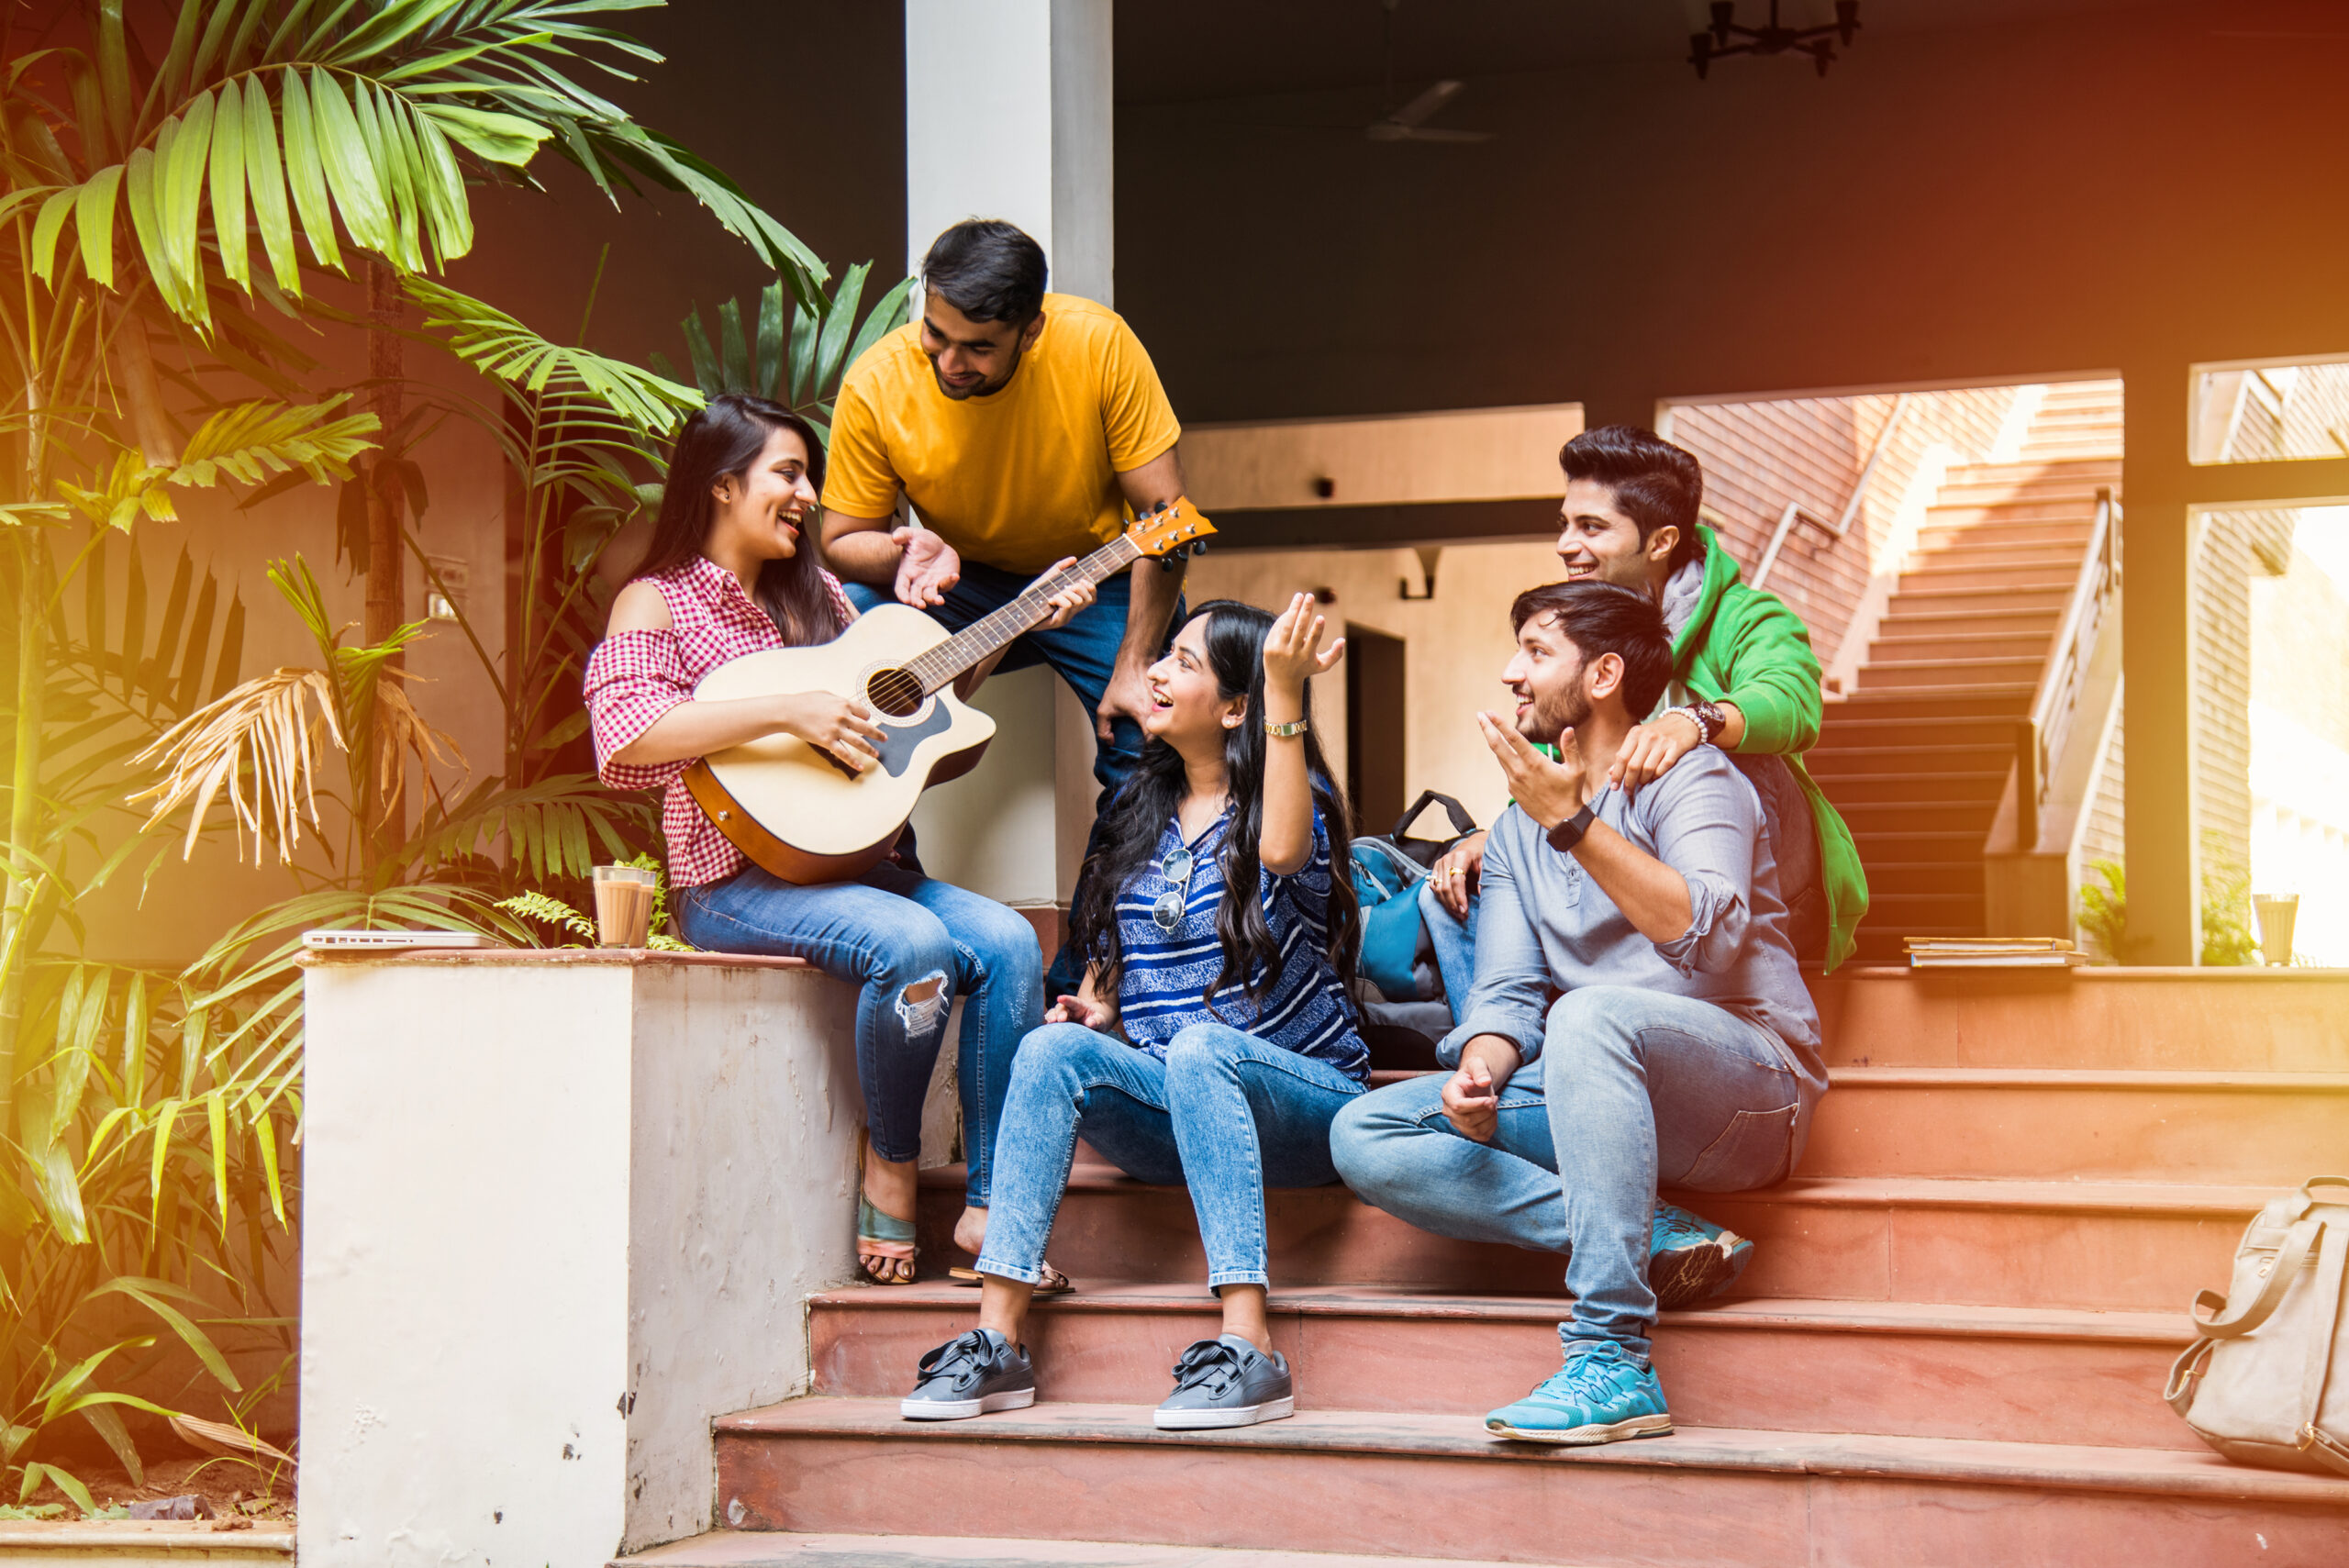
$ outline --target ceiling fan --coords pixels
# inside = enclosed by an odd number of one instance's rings
[[[1433,127],[1426,124],[1464,89],[1464,82],[1449,78],[1435,83],[1408,102],[1397,106],[1394,84],[1394,26],[1401,0],[1381,0],[1384,16],[1385,101],[1388,109],[1364,128],[1366,139],[1382,142],[1474,143],[1491,139],[1493,133]]]

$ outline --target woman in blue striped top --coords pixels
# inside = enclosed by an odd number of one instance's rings
[[[1153,704],[1137,771],[1104,816],[1074,919],[1073,942],[1089,964],[1080,995],[1062,996],[1016,1053],[996,1156],[977,1328],[928,1354],[903,1412],[909,1419],[954,1418],[1032,1404],[1035,1385],[1021,1330],[1079,1137],[1141,1182],[1189,1187],[1223,1321],[1221,1334],[1186,1350],[1156,1425],[1179,1429],[1241,1426],[1293,1413],[1290,1371],[1269,1343],[1264,1188],[1334,1182],[1327,1132],[1336,1112],[1364,1090],[1370,1065],[1348,989],[1361,928],[1350,880],[1337,861],[1349,817],[1311,731],[1308,679],[1339,662],[1343,639],[1320,650],[1324,622],[1303,594],[1277,618],[1235,601],[1210,601],[1191,613],[1148,676]]]

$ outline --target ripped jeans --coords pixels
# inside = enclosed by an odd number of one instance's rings
[[[988,1200],[994,1144],[1019,1040],[1042,1016],[1041,960],[1035,929],[1019,914],[988,898],[885,862],[852,883],[805,886],[785,883],[752,865],[718,883],[682,889],[676,897],[678,927],[686,940],[707,951],[804,958],[831,977],[860,985],[854,1047],[872,1146],[884,1160],[902,1162],[918,1156],[923,1106],[952,1000],[964,999],[957,1058],[967,1168],[967,1202],[984,1207]]]

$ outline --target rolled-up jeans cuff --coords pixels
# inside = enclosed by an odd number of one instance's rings
[[[984,1275],[992,1275],[1033,1285],[1041,1283],[1043,1277],[1041,1268],[1027,1268],[1001,1262],[983,1253],[974,1265],[974,1272]]]
[[[1229,1284],[1251,1284],[1269,1288],[1268,1273],[1260,1271],[1212,1271],[1208,1283],[1211,1290]]]

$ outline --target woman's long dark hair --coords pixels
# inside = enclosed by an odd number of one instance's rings
[[[790,410],[769,400],[740,394],[724,394],[690,417],[676,439],[651,542],[633,577],[657,576],[703,553],[715,511],[714,487],[726,476],[745,482],[775,429],[789,429],[800,438],[807,453],[809,483],[821,492],[826,451],[809,423]],[[829,641],[844,630],[821,580],[818,535],[811,517],[791,558],[764,562],[756,579],[754,598],[768,614],[786,645],[804,646]]]
[[[1279,952],[1259,899],[1264,762],[1263,648],[1275,617],[1232,599],[1197,605],[1183,624],[1205,618],[1208,662],[1222,697],[1247,695],[1243,722],[1225,733],[1225,757],[1232,814],[1219,860],[1227,891],[1216,917],[1224,962],[1205,998],[1238,982],[1261,1005],[1278,975]],[[1186,793],[1183,758],[1165,740],[1148,739],[1134,771],[1101,818],[1074,920],[1073,940],[1086,962],[1101,965],[1101,986],[1113,993],[1122,960],[1116,909],[1119,895],[1146,865]],[[1302,737],[1313,795],[1333,856],[1326,923],[1329,960],[1351,997],[1360,941],[1360,917],[1344,846],[1351,817],[1313,730]],[[1308,681],[1303,714],[1312,712]]]

